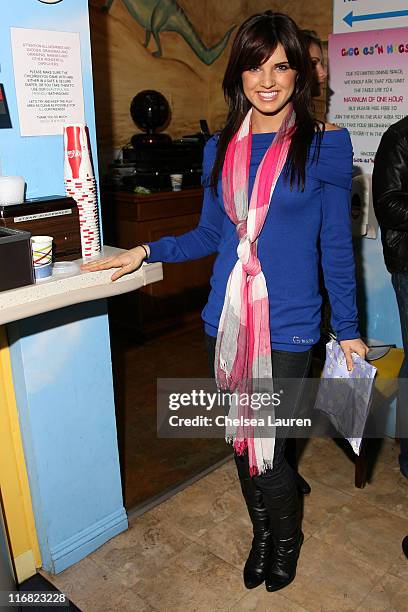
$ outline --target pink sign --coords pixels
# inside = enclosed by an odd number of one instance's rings
[[[408,114],[408,28],[378,30],[330,35],[329,42],[330,89],[334,92],[330,100],[329,109],[330,121],[348,129],[352,139],[354,151],[354,163],[365,172],[371,173],[375,154],[382,135],[389,126]]]

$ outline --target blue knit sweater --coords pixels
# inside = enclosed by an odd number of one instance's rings
[[[303,193],[294,187],[291,191],[283,172],[278,180],[258,243],[258,254],[266,281],[269,296],[271,341],[273,349],[302,352],[318,341],[320,336],[321,300],[319,289],[318,266],[320,257],[332,311],[332,325],[339,341],[359,337],[356,303],[355,270],[350,221],[350,194],[352,163],[352,149],[348,130],[343,129],[324,132],[318,160],[312,160],[316,139],[312,145],[306,169],[306,183]],[[238,239],[235,227],[225,213],[220,181],[218,185],[218,196],[214,195],[208,181],[215,158],[217,142],[215,136],[208,141],[204,151],[203,174],[204,197],[202,213],[198,226],[193,230],[179,237],[165,237],[149,244],[150,250],[149,262],[178,262],[196,259],[218,252],[211,281],[211,291],[202,315],[207,333],[216,336],[229,275],[237,260]],[[273,133],[253,135],[248,192],[252,192],[257,167],[274,137]]]

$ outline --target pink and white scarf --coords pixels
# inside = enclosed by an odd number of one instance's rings
[[[295,114],[291,106],[282,124],[260,163],[256,175],[250,201],[248,205],[249,170],[251,155],[251,108],[247,114],[241,126],[228,145],[222,172],[222,189],[225,211],[236,227],[239,239],[237,251],[238,259],[229,277],[218,332],[215,357],[215,370],[218,388],[230,391],[237,400],[231,402],[228,423],[238,418],[239,425],[226,425],[226,440],[232,442],[236,453],[241,455],[247,448],[251,475],[262,474],[267,468],[272,468],[275,442],[274,428],[268,427],[268,435],[262,438],[262,432],[249,425],[245,425],[245,419],[254,418],[255,414],[248,403],[248,396],[256,391],[273,392],[268,292],[265,279],[257,253],[257,242],[265,221],[276,184],[286,162],[295,122]]]

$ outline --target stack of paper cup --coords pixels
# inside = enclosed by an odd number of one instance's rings
[[[76,200],[79,212],[82,252],[82,257],[90,257],[100,252],[101,249],[97,193],[88,144],[87,127],[83,124],[75,124],[64,127],[64,170],[66,194]]]

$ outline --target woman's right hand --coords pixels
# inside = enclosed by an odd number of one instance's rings
[[[146,252],[140,245],[134,248],[117,255],[102,259],[97,260],[87,263],[81,265],[81,270],[88,272],[92,272],[102,270],[114,268],[120,268],[112,275],[111,280],[114,281],[125,275],[139,269],[146,257]]]

